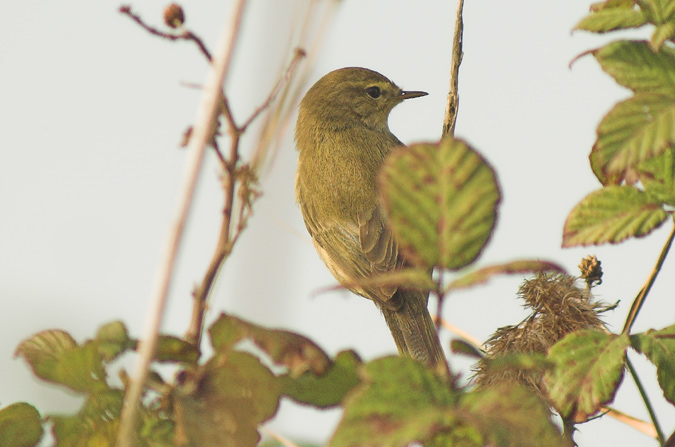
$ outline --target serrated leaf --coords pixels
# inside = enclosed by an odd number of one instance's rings
[[[672,97],[675,93],[675,48],[663,47],[660,51],[654,52],[646,41],[636,41],[622,40],[613,42],[593,52],[594,56],[603,70],[613,77],[617,83],[630,89],[636,93],[646,93],[654,95],[663,95]]]
[[[279,377],[283,394],[300,403],[312,405],[321,408],[333,407],[339,404],[348,392],[361,382],[357,373],[361,363],[360,358],[352,351],[343,351],[338,354],[330,368],[322,375],[318,375],[312,372],[308,371],[296,378],[286,375]]]
[[[530,390],[522,386],[511,384],[494,386],[489,388],[468,393],[461,399],[460,408],[465,415],[465,420],[478,429],[483,436],[483,445],[506,447],[558,447],[569,446],[550,419],[550,412],[548,406]]]
[[[74,339],[66,331],[56,330],[47,330],[34,335],[22,342],[18,347],[15,355],[23,357],[29,364],[35,374],[44,380],[66,386],[76,391],[85,392],[94,392],[107,388],[102,357],[95,342],[89,342],[82,346],[78,346]]]
[[[158,343],[155,355],[155,360],[162,362],[177,362],[189,364],[195,364],[199,358],[200,354],[199,350],[194,345],[174,336],[165,335],[161,335],[158,340]]]
[[[379,188],[383,198],[387,214],[403,255],[413,264],[427,268],[435,266],[455,270],[470,264],[479,256],[490,237],[494,227],[500,195],[495,174],[492,169],[478,153],[462,141],[446,138],[437,145],[421,144],[401,148],[393,152],[386,160],[378,176]]]
[[[618,184],[624,179],[627,171],[642,162],[663,152],[675,143],[675,97],[662,96],[650,94],[640,94],[618,103],[614,107],[602,120],[597,129],[597,139],[590,156],[592,169],[600,181],[604,184],[613,183]]]
[[[599,410],[601,406],[613,400],[614,396],[623,377],[626,349],[630,342],[627,334],[615,335],[593,330],[585,330],[570,334],[550,349],[548,359],[556,366],[544,373],[544,385],[549,398],[561,416],[579,422],[585,421]]]
[[[568,247],[582,245],[597,245],[605,243],[618,243],[630,237],[640,237],[649,233],[662,224],[668,215],[659,204],[644,192],[633,187],[625,186],[609,186],[596,191],[585,197],[569,214],[563,229],[563,247]]]
[[[442,431],[448,431],[456,422],[453,407],[458,400],[459,394],[427,368],[415,360],[405,357],[384,357],[368,363],[363,367],[363,382],[345,400],[343,417],[330,442],[331,447],[365,447],[374,446],[383,447],[406,446],[413,442],[426,442]]]
[[[225,354],[218,354],[188,378],[182,386],[175,389],[173,393],[176,419],[176,445],[193,446],[223,446],[254,447],[258,444],[260,437],[256,427],[276,414],[280,397],[279,384],[273,374],[254,356],[244,352],[232,351]]]
[[[566,273],[565,269],[556,263],[546,261],[530,260],[518,260],[510,262],[484,267],[462,276],[450,283],[446,289],[446,292],[451,292],[460,289],[467,288],[486,283],[490,279],[494,276],[503,274],[526,273],[551,272]]]
[[[675,150],[670,148],[659,156],[648,160],[641,164],[638,169],[639,178],[645,189],[646,193],[660,202],[673,206],[675,206]]]
[[[22,402],[10,405],[0,410],[0,438],[4,447],[33,447],[39,443],[43,433],[40,414],[32,405]]]
[[[580,21],[574,28],[576,30],[582,30],[591,32],[602,33],[621,29],[636,28],[641,26],[648,22],[642,11],[633,9],[631,4],[631,8],[608,8],[593,12]]]
[[[657,368],[657,376],[659,384],[663,390],[664,396],[671,404],[675,404],[675,325],[658,331],[650,330],[645,333],[632,335],[630,338],[632,346],[639,352],[645,355]]]
[[[310,370],[320,375],[326,371],[330,364],[330,360],[327,354],[311,340],[303,336],[289,331],[265,328],[224,313],[222,313],[217,320],[208,330],[214,349],[220,352],[226,352],[232,349],[236,343],[244,339],[250,338],[278,364],[286,366],[292,376],[298,376],[306,371]]]

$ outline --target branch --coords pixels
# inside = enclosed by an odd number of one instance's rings
[[[448,95],[448,99],[443,126],[442,137],[450,136],[454,136],[455,125],[458,111],[459,103],[458,84],[459,70],[463,56],[462,46],[463,36],[463,21],[462,17],[463,5],[463,0],[458,0],[453,41],[452,56],[450,78],[450,86]]]
[[[145,23],[140,16],[133,13],[130,6],[124,5],[119,8],[119,12],[129,17],[137,23],[144,29],[151,34],[162,38],[174,41],[181,40],[193,41],[197,45],[204,56],[210,61],[212,61],[212,56],[200,38],[188,30],[184,30],[182,34],[172,34],[161,31]]]
[[[218,272],[229,255],[237,239],[251,214],[251,199],[259,195],[250,185],[255,182],[255,173],[251,172],[250,165],[238,166],[240,156],[239,151],[239,146],[241,138],[248,126],[265,110],[270,106],[281,90],[284,83],[289,81],[298,63],[305,55],[304,50],[298,49],[288,67],[275,85],[263,104],[255,110],[243,125],[237,126],[226,96],[221,104],[223,113],[228,124],[231,139],[229,158],[222,160],[224,168],[224,186],[225,202],[223,212],[223,218],[216,248],[206,273],[200,285],[193,293],[194,300],[190,325],[185,335],[185,339],[196,346],[200,345],[207,300],[216,278]],[[235,196],[238,189],[241,201],[238,212],[233,220]],[[237,226],[232,234],[233,221],[237,221]],[[237,182],[241,183],[237,190]]]
[[[630,311],[623,328],[622,333],[629,333],[640,310],[645,300],[659,273],[675,237],[675,225],[674,225],[668,238],[652,271],[645,284],[636,297],[631,306]]]
[[[139,355],[131,381],[127,389],[116,445],[118,447],[133,447],[138,416],[138,409],[151,362],[156,348],[159,332],[179,247],[192,200],[207,144],[211,141],[220,107],[220,101],[222,97],[221,86],[227,77],[231,63],[232,56],[239,32],[246,0],[239,0],[236,5],[233,23],[225,24],[219,43],[217,55],[208,74],[202,98],[202,102],[198,111],[188,153],[176,217],[165,242],[163,254],[153,287],[149,312],[143,336],[138,349]]]

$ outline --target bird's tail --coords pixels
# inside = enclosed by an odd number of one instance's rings
[[[412,357],[434,368],[447,371],[447,363],[434,324],[427,307],[427,296],[419,291],[405,290],[399,290],[395,293],[400,296],[395,298],[402,303],[401,308],[397,310],[393,310],[381,307],[386,322],[391,332],[400,354]]]

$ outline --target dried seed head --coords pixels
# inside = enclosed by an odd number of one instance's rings
[[[498,329],[486,343],[487,352],[484,358],[479,361],[475,368],[474,383],[480,388],[507,381],[516,381],[527,385],[540,392],[540,381],[544,363],[525,365],[523,359],[519,359],[519,354],[537,354],[546,355],[550,347],[568,334],[582,329],[601,328],[603,323],[598,314],[610,309],[602,303],[591,303],[589,292],[576,286],[574,277],[562,274],[550,274],[540,273],[534,278],[523,283],[517,295],[525,301],[525,306],[532,309],[532,313],[523,321],[515,326],[509,326]]]
[[[587,284],[590,289],[594,285],[598,285],[602,284],[602,277],[603,273],[602,271],[601,262],[593,255],[589,255],[582,260],[579,266],[578,266],[581,272],[581,277]]]

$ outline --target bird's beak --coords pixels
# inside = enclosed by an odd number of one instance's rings
[[[403,100],[420,97],[428,95],[428,93],[427,92],[419,91],[402,91],[400,97]]]

